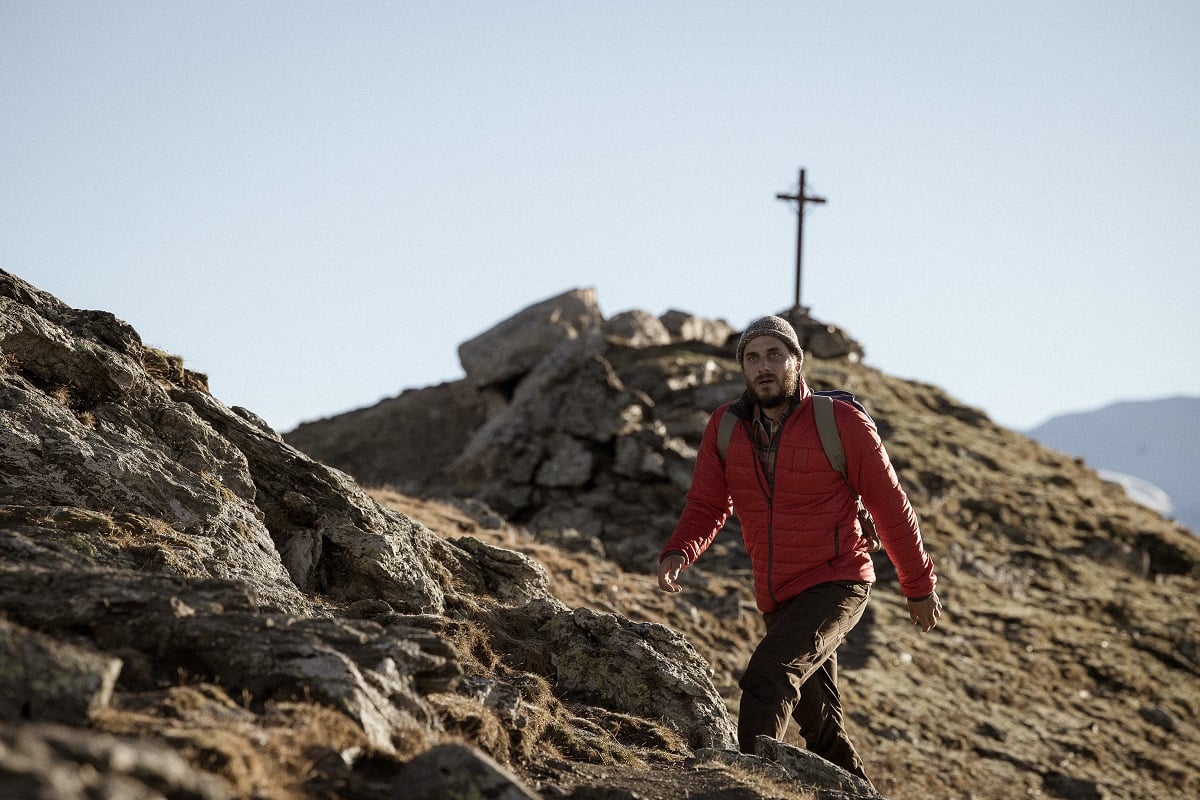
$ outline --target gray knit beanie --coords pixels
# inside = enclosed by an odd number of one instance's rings
[[[761,336],[772,336],[780,340],[787,346],[788,350],[802,362],[803,354],[796,334],[791,324],[781,317],[770,315],[755,320],[745,329],[739,341],[736,352],[737,364],[742,365],[744,349],[750,341]]]

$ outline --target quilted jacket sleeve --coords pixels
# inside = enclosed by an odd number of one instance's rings
[[[870,418],[848,403],[836,403],[838,427],[846,454],[848,480],[872,515],[886,552],[896,568],[904,596],[913,599],[924,598],[934,591],[936,580],[932,560],[925,550],[917,517],[901,485],[874,424]]]
[[[669,552],[683,553],[689,567],[708,548],[732,512],[732,502],[726,482],[723,463],[717,447],[717,427],[722,414],[729,413],[727,405],[719,408],[711,415],[705,430],[697,456],[691,484],[686,496],[686,504],[674,532],[660,554],[660,562]]]

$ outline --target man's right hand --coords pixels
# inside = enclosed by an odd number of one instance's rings
[[[921,600],[907,600],[911,623],[922,632],[928,632],[936,626],[942,614],[942,604],[936,592]]]
[[[672,553],[664,558],[660,563],[658,575],[659,586],[662,591],[670,593],[677,593],[682,591],[682,587],[677,582],[678,577],[685,565],[684,557],[676,553]]]

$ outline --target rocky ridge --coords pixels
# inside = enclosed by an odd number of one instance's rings
[[[843,332],[803,315],[793,319],[808,354],[804,371],[814,388],[848,388],[868,404],[919,516],[938,569],[949,616],[932,636],[913,636],[887,557],[878,554],[875,600],[841,657],[850,726],[879,788],[891,798],[1005,798],[1022,795],[1070,798],[1140,798],[1200,793],[1200,750],[1194,746],[1200,709],[1200,617],[1195,600],[1200,542],[1185,529],[1128,500],[1120,486],[1103,480],[1085,465],[992,423],[981,411],[962,405],[937,387],[894,378],[861,363],[862,348]],[[688,590],[677,602],[656,595],[652,576],[657,552],[674,526],[708,411],[742,390],[729,327],[672,312],[660,319],[637,311],[604,320],[590,290],[579,290],[532,306],[461,346],[466,379],[399,395],[362,410],[298,427],[287,441],[370,484],[410,495],[482,502],[528,533],[511,544],[549,564],[554,588],[573,602],[680,629],[713,666],[715,686],[736,714],[737,677],[761,631],[749,589],[748,563],[733,520],[698,566],[683,574]],[[495,356],[484,373],[473,369],[472,352],[504,353],[520,348],[522,360]],[[531,547],[529,540],[588,562],[583,567]]]
[[[738,385],[726,325],[680,314],[599,316],[591,292],[577,292],[534,306],[461,348],[467,380],[421,390],[280,436],[247,410],[226,408],[178,358],[153,349],[110,313],[77,310],[0,271],[0,782],[17,797],[441,797],[472,792],[493,797],[875,797],[793,745],[762,742],[758,758],[731,753],[737,672],[759,632],[736,536],[724,535],[678,602],[654,591],[651,560],[678,510],[706,412]],[[876,603],[844,657],[850,723],[887,797],[1010,797],[1016,792],[1069,798],[1186,795],[1197,790],[1197,546],[1186,532],[1133,504],[1082,466],[1000,428],[931,387],[893,379],[859,364],[861,349],[830,327],[802,319],[813,383],[847,386],[868,399],[920,514],[940,569],[952,622],[931,638],[906,632],[884,559]]]
[[[206,377],[188,371],[179,359],[147,346],[129,326],[105,312],[75,310],[8,273],[0,272],[0,780],[8,797],[389,797],[421,777],[426,797],[443,797],[442,767],[484,775],[514,797],[534,793],[500,761],[530,766],[549,758],[598,764],[680,760],[689,749],[729,750],[734,729],[702,658],[680,633],[663,626],[565,604],[550,592],[544,567],[520,553],[468,537],[450,538],[379,504],[344,474],[299,453],[248,410],[227,408],[207,391]]]

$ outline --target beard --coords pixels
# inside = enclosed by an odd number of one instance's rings
[[[759,384],[758,379],[751,379],[749,376],[745,377],[745,385],[757,404],[761,407],[770,410],[784,406],[794,397],[798,389],[799,381],[798,371],[788,371],[781,375],[772,375],[774,380]]]

